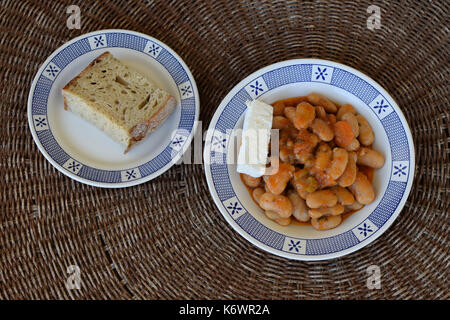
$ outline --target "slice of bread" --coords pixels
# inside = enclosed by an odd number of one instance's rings
[[[124,146],[126,153],[134,145],[153,131],[173,112],[177,104],[175,98],[163,90],[157,87],[149,80],[137,72],[132,70],[115,58],[108,51],[98,57],[77,76],[73,79],[63,88],[64,106],[66,110],[70,110],[90,122],[103,131],[116,141]]]

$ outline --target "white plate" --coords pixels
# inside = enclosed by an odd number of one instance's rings
[[[53,166],[66,175],[80,182],[101,187],[126,187],[149,181],[169,169],[182,155],[189,145],[194,134],[199,114],[199,98],[195,80],[183,60],[171,49],[161,41],[140,33],[124,30],[101,30],[77,37],[57,49],[42,65],[35,77],[30,90],[28,102],[28,120],[33,137],[40,150]],[[94,126],[72,113],[64,110],[61,89],[73,78],[77,75],[94,59],[105,51],[109,51],[124,63],[147,76],[177,99],[178,104],[176,109],[160,127],[143,141],[125,154],[123,148]]]
[[[414,146],[408,125],[401,111],[393,99],[382,87],[369,77],[350,67],[330,61],[314,59],[297,59],[274,64],[257,71],[236,85],[221,103],[211,122],[205,144],[204,156],[206,177],[211,194],[217,206],[224,217],[238,233],[255,245],[267,251],[287,258],[301,260],[321,260],[335,258],[358,250],[376,239],[390,226],[402,209],[410,191],[414,175]],[[246,100],[257,99],[270,103],[283,98],[307,95],[312,92],[318,92],[341,104],[350,103],[370,122],[375,134],[374,148],[384,154],[386,161],[384,167],[375,171],[373,183],[376,194],[375,201],[349,217],[337,228],[325,231],[318,231],[310,226],[303,226],[294,224],[284,227],[266,218],[262,210],[255,204],[241,180],[234,164],[227,164],[226,159],[232,153],[236,156],[236,146],[240,142],[230,143],[233,130],[242,128]]]

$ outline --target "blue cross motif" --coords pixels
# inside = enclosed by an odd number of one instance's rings
[[[38,117],[40,118],[35,118],[35,123],[36,121],[35,125],[38,127],[43,127],[47,125],[46,123],[46,119],[42,117]]]
[[[362,227],[358,227],[358,230],[360,230],[360,234],[364,234],[364,237],[366,237],[368,233],[373,232],[373,231],[365,222]]]
[[[323,70],[319,67],[317,67],[318,72],[317,70],[315,73],[317,76],[316,75],[316,80],[319,80],[317,79],[322,78],[322,80],[325,80],[325,76],[329,75],[327,74],[329,73],[326,73],[327,68],[323,68]]]
[[[252,84],[249,86],[253,89],[250,90],[256,94],[254,95],[258,95],[258,91],[264,92],[263,91],[265,90],[261,87],[264,85],[257,80],[255,83],[256,84]]]
[[[403,175],[407,176],[406,175],[408,174],[404,171],[407,169],[407,166],[403,166],[402,164],[397,165],[399,166],[394,165],[394,169],[397,171],[394,171],[393,175],[398,175],[396,176],[401,177]]]
[[[153,42],[151,46],[149,49],[149,53],[153,55],[156,55],[158,52],[160,48],[160,47],[156,45]]]
[[[301,249],[300,241],[293,242],[295,241],[291,240],[290,241],[289,245],[288,243],[289,251],[296,250],[294,251],[299,252],[300,247]]]
[[[180,136],[176,138],[172,143],[174,145],[181,145],[184,141],[184,137],[180,137]]]
[[[136,178],[136,174],[133,168],[132,170],[128,171],[127,169],[125,176],[126,174],[127,180],[133,179],[131,178]]]
[[[374,109],[378,109],[378,114],[382,113],[380,112],[384,112],[386,111],[386,109],[390,106],[384,103],[384,99],[381,99],[381,101],[376,102],[376,106],[374,106]]]
[[[94,40],[93,40],[96,47],[103,46],[104,44],[103,40],[104,42],[104,40],[102,36],[97,36],[99,37],[94,37]]]
[[[75,162],[76,161],[71,160],[73,161],[67,166],[68,169],[74,171],[72,172],[76,172],[80,166],[80,164]]]
[[[182,95],[184,96],[189,94],[193,92],[192,91],[190,85],[186,85],[180,89],[182,91]]]
[[[226,138],[220,138],[216,136],[213,136],[213,138],[212,145],[215,146],[221,146],[223,148],[227,147],[226,146]]]
[[[239,212],[239,211],[243,209],[238,205],[238,202],[230,202],[230,205],[226,207],[231,210],[231,214],[234,215],[234,214]]]
[[[59,69],[53,66],[54,65],[49,65],[47,69],[46,70],[46,71],[50,76],[55,77],[58,72],[59,72]]]

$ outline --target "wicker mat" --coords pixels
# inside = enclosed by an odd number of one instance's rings
[[[332,299],[449,299],[449,195],[450,133],[448,39],[449,1],[378,1],[381,11],[381,29],[367,29],[368,9],[373,1],[175,1],[82,1],[2,0],[0,6],[1,155],[0,214],[0,299],[178,299],[185,298],[202,299]],[[177,165],[151,182],[124,189],[101,189],[75,182],[54,169],[38,150],[29,131],[27,119],[27,97],[34,74],[49,55],[68,40],[86,32],[108,28],[136,30],[163,40],[184,59],[195,77],[201,98],[201,119],[205,130],[220,102],[231,88],[247,75],[268,64],[297,57],[317,57],[341,62],[364,72],[385,87],[399,104],[411,127],[416,149],[416,174],[412,191],[400,216],[384,234],[369,246],[342,258],[321,262],[290,261],[265,252],[248,243],[230,227],[216,208],[209,193],[202,165]],[[66,8],[75,2],[81,7],[81,29],[68,30]],[[66,290],[68,265],[79,265],[81,273],[81,290]],[[367,284],[367,267],[376,264],[381,270],[381,289],[368,289]]]

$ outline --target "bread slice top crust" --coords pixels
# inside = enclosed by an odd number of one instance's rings
[[[114,126],[121,129],[129,134],[128,148],[137,141],[142,140],[151,130],[142,127],[156,127],[170,115],[176,105],[176,100],[165,91],[155,86],[150,80],[128,67],[112,56],[111,52],[105,52],[97,58],[76,77],[69,82],[63,89],[64,94],[83,102],[95,112],[100,114],[112,122]],[[163,112],[165,117],[157,116]],[[152,123],[154,118],[157,123]],[[67,104],[65,108],[71,108]]]

